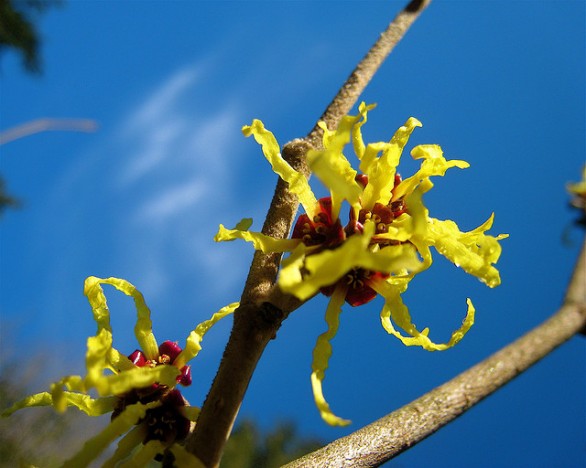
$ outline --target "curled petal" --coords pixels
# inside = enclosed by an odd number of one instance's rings
[[[102,289],[99,285],[101,281],[99,278],[91,276],[84,281],[84,294],[87,297],[93,312],[94,318],[98,326],[98,333],[102,328],[111,331],[110,318],[109,310],[107,306],[107,301]]]
[[[320,151],[312,150],[308,151],[307,156],[308,165],[312,171],[324,184],[331,191],[332,205],[332,217],[335,221],[338,217],[342,201],[346,200],[353,206],[359,207],[360,197],[362,192],[362,188],[355,180],[357,173],[342,153],[341,149],[337,151],[334,149],[327,148]],[[347,138],[349,141],[349,128]]]
[[[302,242],[298,239],[278,239],[265,235],[261,233],[251,232],[247,230],[242,230],[237,228],[233,229],[227,229],[221,223],[218,232],[213,239],[217,242],[230,241],[237,239],[241,239],[252,243],[255,249],[263,252],[264,253],[287,252],[292,250]]]
[[[91,277],[86,280],[86,288],[84,292],[87,296],[94,311],[94,316],[96,316],[95,308],[107,310],[106,301],[103,291],[100,284],[108,284],[113,286],[120,291],[134,299],[135,304],[137,311],[137,321],[135,327],[135,334],[140,347],[148,359],[155,360],[158,356],[158,346],[152,330],[152,323],[150,317],[150,311],[146,304],[142,295],[132,284],[125,280],[117,278],[100,279],[100,278]],[[91,288],[87,287],[88,283],[91,284]]]
[[[201,323],[191,332],[186,341],[186,344],[183,350],[177,357],[174,362],[174,365],[180,368],[197,355],[201,349],[201,342],[204,336],[214,324],[223,318],[233,313],[239,305],[237,301],[224,307],[217,312],[208,320]]]
[[[323,390],[322,385],[332,352],[332,347],[330,342],[336,334],[339,326],[339,318],[342,311],[342,306],[345,300],[347,289],[345,286],[338,286],[332,295],[326,311],[326,321],[328,325],[328,330],[319,336],[313,351],[313,356],[311,380],[315,402],[322,418],[330,425],[343,426],[350,424],[350,420],[346,420],[334,415],[323,395]]]
[[[76,468],[82,466],[87,466],[94,460],[113,442],[119,437],[131,429],[140,419],[144,418],[147,410],[160,405],[159,401],[146,404],[139,403],[127,406],[124,411],[99,433],[85,443],[81,450],[70,459],[63,464],[63,468]]]
[[[501,246],[498,241],[509,236],[507,235],[491,236],[484,233],[493,225],[494,213],[487,221],[477,228],[468,232],[461,232],[456,223],[450,220],[443,221],[431,218],[428,228],[428,239],[438,252],[468,273],[474,275],[490,287],[498,286],[501,282],[499,272],[492,264],[498,261],[501,253]]]
[[[42,392],[37,394],[31,395],[15,403],[10,407],[3,411],[0,415],[2,417],[9,417],[15,412],[21,409],[30,407],[45,406],[51,406],[53,403],[52,395],[48,392]]]
[[[467,162],[460,160],[445,160],[441,147],[437,145],[419,145],[414,148],[411,153],[414,159],[423,159],[420,169],[412,176],[403,180],[394,190],[392,199],[396,200],[412,192],[417,186],[422,185],[426,191],[434,185],[428,179],[433,176],[443,176],[450,167],[466,168],[470,166]]]
[[[68,376],[63,378],[59,381],[51,385],[51,392],[53,404],[57,412],[64,412],[68,406],[68,402],[64,388],[65,387],[70,390],[81,392],[86,392],[86,387],[81,376],[77,376]]]
[[[87,341],[86,364],[87,374],[83,383],[84,387],[79,386],[74,388],[68,383],[68,388],[79,391],[84,391],[87,389],[100,386],[100,382],[104,378],[104,370],[109,369],[116,373],[131,370],[135,368],[134,364],[125,356],[112,347],[112,335],[109,330],[101,329],[94,337],[89,337]]]
[[[368,183],[365,188],[362,198],[362,206],[367,209],[371,209],[376,202],[387,205],[390,201],[395,182],[396,167],[398,166],[402,152],[411,134],[416,127],[420,127],[423,125],[416,119],[412,117],[407,120],[404,126],[399,128],[389,143],[382,142],[369,144],[366,148],[360,166],[360,170],[368,176]],[[382,152],[382,156],[376,157],[380,152]]]
[[[85,384],[87,388],[91,388],[97,386],[98,382],[103,378],[103,372],[108,366],[107,358],[112,349],[112,335],[108,330],[102,329],[93,337],[89,337],[87,341],[86,364],[87,374],[85,378]]]
[[[116,397],[109,397],[93,399],[89,395],[69,392],[65,392],[65,396],[68,406],[74,406],[85,413],[90,416],[98,416],[112,411],[118,401]]]
[[[364,141],[362,135],[361,128],[367,121],[367,116],[368,112],[376,107],[376,104],[365,105],[367,104],[363,102],[359,106],[359,112],[362,120],[356,122],[353,127],[352,132],[352,140],[353,146],[355,153],[360,160],[362,159],[365,151],[365,146]]]
[[[371,287],[385,298],[385,304],[381,312],[381,322],[384,329],[390,334],[398,338],[405,346],[419,346],[429,351],[441,351],[452,347],[458,343],[473,325],[475,310],[470,299],[467,299],[468,310],[465,318],[462,323],[461,327],[452,333],[450,340],[446,343],[437,344],[431,341],[428,336],[429,330],[427,328],[419,332],[412,322],[411,317],[407,308],[404,304],[400,294],[407,288],[407,282],[396,284],[390,284],[387,282],[380,282]],[[404,336],[394,328],[391,319],[400,327],[411,336]]]
[[[305,176],[294,169],[282,158],[277,140],[271,132],[265,129],[263,124],[260,120],[254,119],[251,126],[243,126],[242,131],[246,137],[253,135],[255,139],[262,147],[263,153],[271,165],[274,172],[278,174],[283,180],[289,184],[289,190],[296,195],[307,213],[312,215],[317,202],[313,193]]]

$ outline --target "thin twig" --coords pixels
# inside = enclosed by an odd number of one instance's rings
[[[72,131],[91,132],[97,130],[97,125],[95,121],[88,119],[67,119],[45,118],[34,120],[0,132],[0,145],[4,144],[29,135],[46,131]]]
[[[586,242],[577,263],[562,307],[549,319],[525,335],[478,364],[446,383],[396,411],[361,429],[297,460],[288,464],[285,468],[314,467],[375,467],[396,456],[438,430],[507,383],[582,330],[586,324]]]
[[[217,374],[203,406],[194,433],[187,439],[186,448],[197,456],[207,467],[216,467],[219,463],[225,443],[228,438],[250,380],[260,357],[269,341],[274,338],[283,321],[291,311],[299,306],[300,302],[289,296],[282,294],[274,287],[281,258],[278,254],[263,254],[256,251],[241,299],[241,306],[235,311],[233,328]],[[431,0],[412,0],[381,35],[377,41],[352,73],[320,119],[325,121],[330,128],[336,127],[341,119],[353,106],[384,60]],[[277,238],[287,238],[298,207],[298,199],[289,192],[286,184],[279,180],[263,227],[262,232]],[[316,125],[306,138],[289,143],[283,149],[283,157],[295,168],[309,177],[309,172],[305,160],[307,149],[321,146],[321,129]]]

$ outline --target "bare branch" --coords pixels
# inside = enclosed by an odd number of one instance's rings
[[[67,119],[41,118],[17,126],[4,131],[0,132],[0,145],[30,135],[46,131],[73,131],[92,132],[97,129],[97,125],[95,121],[87,119]]]
[[[380,66],[388,56],[423,10],[428,6],[431,0],[412,0],[395,18],[353,71],[318,121],[324,121],[330,129],[336,128],[342,117],[348,113],[357,100]],[[316,124],[306,139],[314,146],[319,146],[321,142],[322,130]]]
[[[189,451],[196,454],[205,465],[211,467],[218,466],[225,443],[228,438],[250,380],[260,357],[269,341],[274,338],[282,322],[290,312],[300,305],[299,301],[282,293],[274,287],[281,258],[278,254],[263,254],[256,251],[241,299],[241,307],[235,311],[233,329],[217,374],[204,404],[194,432],[188,439],[186,446]],[[332,128],[337,126],[340,120],[352,107],[381,64],[431,0],[413,0],[399,14],[358,65],[321,117]],[[286,238],[290,231],[298,206],[298,199],[288,191],[287,185],[279,179],[262,231],[276,238]],[[306,138],[289,143],[283,149],[283,157],[295,168],[309,177],[309,171],[305,162],[305,154],[309,148],[321,146],[321,129],[316,125]]]
[[[519,339],[448,382],[398,410],[359,430],[289,464],[285,468],[312,467],[375,467],[396,456],[440,429],[523,372],[583,329],[586,324],[586,242],[577,263],[562,307],[549,319]]]

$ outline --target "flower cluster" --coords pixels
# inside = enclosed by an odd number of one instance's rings
[[[277,239],[249,230],[252,220],[244,219],[232,230],[220,225],[215,241],[229,241],[239,238],[250,242],[263,253],[290,252],[282,262],[277,286],[304,301],[320,292],[331,297],[326,312],[327,331],[318,338],[313,355],[311,380],[316,404],[324,420],[332,425],[344,425],[350,422],[333,414],[323,395],[322,384],[332,351],[330,342],[337,332],[342,305],[346,302],[353,306],[363,305],[379,295],[385,300],[380,315],[383,328],[409,346],[416,345],[430,351],[446,349],[455,345],[473,325],[475,310],[469,298],[466,317],[447,343],[434,343],[428,336],[428,329],[419,331],[412,322],[409,312],[401,298],[413,278],[432,264],[431,247],[462,269],[493,288],[501,283],[499,273],[493,265],[499,258],[501,251],[499,241],[507,235],[492,236],[484,233],[493,225],[493,215],[484,223],[472,231],[462,233],[454,221],[431,218],[421,196],[433,187],[431,177],[444,175],[450,167],[465,168],[469,166],[465,161],[445,159],[439,145],[418,145],[410,153],[422,166],[411,176],[402,180],[397,169],[402,152],[415,128],[422,125],[416,118],[409,118],[388,142],[364,143],[362,132],[368,113],[375,106],[362,103],[358,115],[344,117],[336,130],[330,130],[323,122],[323,150],[310,150],[306,156],[309,168],[331,193],[329,197],[317,199],[304,175],[296,171],[282,158],[279,146],[273,134],[258,120],[242,128],[245,136],[254,136],[273,169],[297,196],[305,212],[296,221],[290,239]],[[351,142],[359,163],[357,171],[344,155],[344,149]],[[345,220],[340,216],[343,203],[349,204],[349,214]],[[407,334],[403,334],[394,327],[393,322]]]
[[[200,324],[190,333],[183,349],[176,342],[166,341],[158,345],[152,330],[150,312],[141,293],[130,283],[122,279],[88,277],[85,282],[84,292],[90,303],[97,326],[96,336],[88,337],[86,359],[87,376],[67,376],[51,386],[51,392],[44,392],[30,396],[16,403],[1,415],[8,416],[19,409],[36,406],[53,406],[59,411],[64,411],[69,406],[74,406],[91,416],[97,416],[111,412],[111,423],[97,435],[85,443],[81,450],[62,466],[67,467],[86,466],[115,441],[120,438],[116,450],[104,466],[113,466],[122,461],[128,461],[131,466],[145,466],[151,459],[160,459],[163,455],[173,457],[178,466],[204,466],[179,444],[187,436],[199,413],[199,408],[189,405],[178,389],[177,385],[188,386],[192,381],[190,365],[186,364],[199,353],[203,336],[215,323],[235,310],[239,303],[228,305]],[[110,314],[101,284],[108,284],[134,299],[137,312],[137,320],[134,331],[140,348],[126,356],[113,347],[113,337],[110,322]],[[89,394],[94,389],[99,397],[94,398]]]

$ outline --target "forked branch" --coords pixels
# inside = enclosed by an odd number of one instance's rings
[[[278,254],[264,254],[256,251],[241,298],[241,306],[235,311],[233,328],[217,374],[204,404],[195,429],[187,441],[186,447],[208,467],[218,466],[225,443],[228,438],[250,380],[260,357],[269,341],[274,338],[283,320],[302,303],[295,299],[281,293],[275,285],[281,258]],[[348,113],[385,59],[431,0],[412,0],[397,16],[354,70],[319,120],[325,121],[329,128],[335,128],[343,116]],[[298,206],[298,199],[289,192],[286,184],[279,180],[263,227],[262,232],[276,238],[286,238],[289,234]],[[321,130],[316,124],[313,129],[305,138],[291,142],[283,148],[283,156],[295,169],[309,177],[309,172],[305,160],[307,149],[321,146]]]

